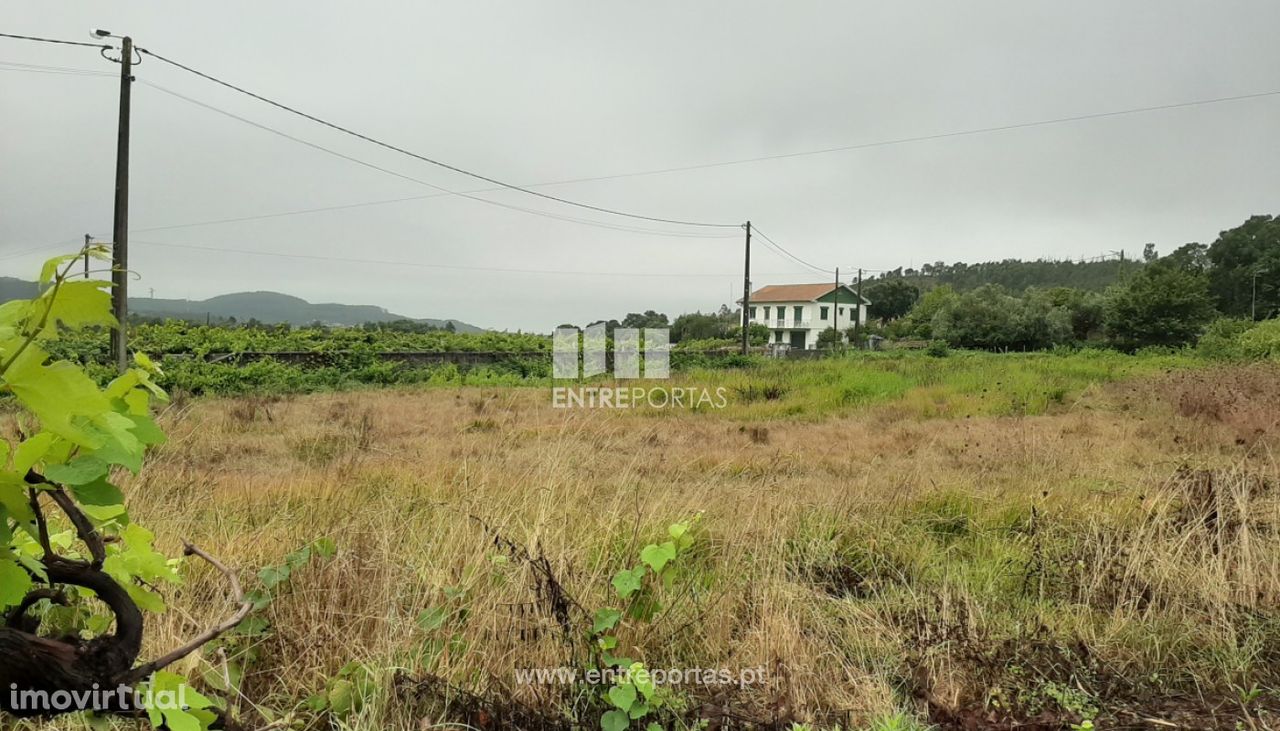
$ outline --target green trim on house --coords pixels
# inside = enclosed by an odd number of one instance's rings
[[[841,285],[839,296],[839,304],[853,305],[857,300],[857,294],[855,290],[847,285]],[[836,295],[836,290],[833,285],[832,290],[818,298],[814,301],[828,303],[833,303],[837,302]],[[868,302],[864,297],[863,304],[868,304]]]

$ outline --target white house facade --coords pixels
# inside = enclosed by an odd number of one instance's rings
[[[868,299],[860,299],[855,290],[845,285],[836,287],[834,283],[811,284],[769,285],[752,293],[748,306],[749,322],[769,327],[769,344],[783,344],[795,349],[813,349],[817,347],[819,334],[824,330],[834,327],[844,337],[845,330],[854,325],[855,321],[861,325],[866,323]]]

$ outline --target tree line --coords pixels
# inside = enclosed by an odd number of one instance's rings
[[[1086,261],[1010,260],[969,264],[935,262],[915,268],[899,268],[866,281],[862,288],[869,301],[869,325],[844,333],[851,340],[862,340],[871,335],[900,339],[940,340],[959,348],[1030,350],[1075,343],[1105,344],[1127,350],[1151,346],[1177,347],[1195,342],[1214,319],[1266,320],[1280,312],[1280,217],[1258,214],[1236,227],[1222,232],[1212,244],[1187,243],[1162,256],[1151,243],[1131,257]],[[609,333],[615,328],[669,327],[672,343],[699,341],[729,345],[740,340],[741,311],[722,304],[717,311],[686,313],[673,318],[653,310],[629,313],[621,319],[596,320],[588,324],[604,323]],[[751,341],[756,344],[767,342],[768,328],[752,324]]]
[[[1178,347],[1195,342],[1217,317],[1253,321],[1275,317],[1280,307],[1280,218],[1260,214],[1221,234],[1212,244],[1188,243],[1161,257],[1153,243],[1145,246],[1140,260],[1129,262],[1021,262],[1001,262],[985,265],[930,266],[936,277],[894,272],[873,280],[865,290],[872,303],[868,313],[878,322],[870,330],[883,336],[940,340],[957,347],[1028,350],[1072,343],[1102,342],[1126,350],[1152,346]],[[1095,285],[1099,265],[1109,266],[1114,280],[1103,289],[1066,285],[1047,275],[1068,272],[1067,281],[1079,280],[1083,271]],[[1000,272],[1005,282],[1031,282],[1021,289],[997,281],[966,288],[971,274],[985,269]]]

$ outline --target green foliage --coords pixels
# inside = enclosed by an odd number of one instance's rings
[[[289,590],[291,580],[303,568],[315,561],[328,561],[336,555],[337,549],[332,539],[320,538],[285,555],[279,563],[265,566],[257,572],[258,585],[246,593],[246,600],[251,604],[251,610],[246,620],[203,648],[204,655],[212,662],[201,678],[207,686],[226,695],[241,695],[244,677],[253,671],[264,641],[272,635],[269,606]],[[328,687],[325,694],[313,696],[306,704],[312,711],[327,710]]]
[[[1256,278],[1256,306],[1258,318],[1264,319],[1280,312],[1280,218],[1268,215],[1259,215],[1250,218],[1240,226],[1223,232],[1207,251],[1209,287],[1218,309],[1228,316],[1253,317],[1255,274]]]
[[[67,334],[114,325],[105,281],[67,281],[68,273],[81,254],[52,258],[41,271],[38,294],[30,300],[13,300],[0,305],[0,399],[14,403],[24,415],[16,444],[0,438],[0,587],[0,612],[20,602],[36,580],[48,579],[42,561],[48,551],[42,544],[42,524],[36,516],[37,493],[65,489],[106,545],[101,569],[119,583],[143,612],[163,613],[166,606],[157,588],[181,583],[177,565],[153,548],[154,535],[129,519],[120,490],[111,482],[113,469],[123,468],[137,474],[147,448],[162,443],[165,437],[151,417],[151,401],[167,399],[154,380],[161,372],[145,355],[135,355],[136,366],[99,387],[78,364],[50,357],[56,342]],[[106,632],[114,618],[106,607],[77,593],[71,606],[56,608],[63,631],[86,639]],[[147,710],[153,723],[177,729],[204,729],[212,719],[207,700],[187,689],[190,707],[187,711]],[[73,557],[74,532],[47,536],[51,549]],[[171,673],[157,673],[152,680],[154,691],[174,690],[186,680]],[[107,258],[102,247],[87,249],[89,256]],[[52,482],[28,482],[29,470]]]
[[[1208,283],[1204,276],[1173,267],[1157,265],[1149,266],[1125,284],[1114,287],[1108,292],[1104,314],[1104,323],[1110,342],[1123,349],[1132,350],[1147,346],[1179,347],[1195,342],[1215,315],[1208,291]]]
[[[455,333],[440,329],[423,331],[376,326],[368,328],[266,326],[206,326],[175,320],[131,326],[130,342],[135,349],[141,352],[201,356],[213,353],[277,352],[331,353],[428,352],[482,352],[551,353],[551,339],[543,335],[494,332],[472,333]],[[60,355],[78,360],[105,360],[109,344],[106,333],[100,330],[84,330],[59,344]]]
[[[604,691],[602,700],[611,708],[601,716],[600,724],[603,731],[620,731],[674,703],[672,692],[655,686],[644,663],[614,654],[618,647],[617,631],[625,620],[648,622],[662,609],[656,597],[659,586],[670,584],[675,572],[676,562],[692,548],[694,541],[692,531],[699,518],[695,518],[668,526],[666,540],[645,545],[640,552],[640,563],[618,572],[611,583],[619,600],[624,603],[624,609],[600,608],[594,615],[590,638],[599,669],[614,669],[613,682]],[[651,722],[647,728],[661,728]]]
[[[677,317],[670,327],[670,338],[672,343],[679,343],[688,340],[702,340],[718,338],[726,338],[729,332],[738,323],[738,318],[726,309],[722,312],[704,314],[700,312],[683,314]]]
[[[1018,298],[1010,296],[999,287],[989,286],[946,298],[933,317],[931,330],[933,337],[947,341],[950,345],[963,348],[1026,350],[1041,349],[1069,341],[1071,337],[1070,316],[1065,308],[1053,306],[1047,298],[1033,297]]]
[[[902,326],[904,335],[927,339],[933,339],[933,319],[956,295],[955,289],[948,285],[942,285],[930,290],[922,296],[904,319]]]
[[[838,347],[843,344],[843,336],[841,332],[833,328],[826,328],[819,332],[817,340],[817,344],[819,348],[829,348]]]
[[[1041,307],[1058,308],[1065,310],[1068,314],[1072,338],[1081,342],[1089,340],[1101,333],[1104,310],[1104,297],[1098,293],[1064,287],[1056,287],[1045,290],[1035,289],[1027,291],[1026,298],[1039,302]]]
[[[1240,351],[1245,357],[1259,359],[1263,358],[1280,359],[1280,319],[1273,319],[1259,324],[1240,334],[1238,338]]]
[[[632,328],[664,328],[670,325],[667,315],[651,310],[647,310],[643,313],[630,313],[624,317],[621,323],[621,327]]]
[[[1247,319],[1223,317],[1213,320],[1207,327],[1197,344],[1197,353],[1204,357],[1216,360],[1230,360],[1245,357],[1240,342],[1240,336],[1255,324]]]
[[[912,715],[900,712],[877,717],[871,721],[868,731],[926,731],[930,728],[918,721]]]
[[[158,353],[169,353],[163,360],[164,372],[155,377],[159,385],[193,394],[300,393],[379,386],[412,385],[441,386],[461,385],[490,386],[528,385],[551,377],[550,338],[538,335],[502,333],[456,334],[441,330],[361,328],[217,327],[173,321],[133,327],[131,344]],[[80,365],[99,383],[109,382],[115,374],[107,359],[107,333],[102,330],[86,330],[49,344],[50,352]],[[698,367],[742,367],[754,361],[737,354],[738,339],[686,341],[672,350],[671,365],[676,370]],[[388,352],[491,352],[508,355],[485,365],[434,364],[415,365],[378,356]],[[279,352],[305,354],[304,363],[253,356],[237,359],[237,353]],[[752,325],[753,343],[762,344],[769,331],[761,326]],[[226,353],[233,356],[206,361],[207,356]]]
[[[929,341],[925,351],[929,356],[937,358],[947,357],[950,353],[950,350],[947,341],[938,339]]]
[[[920,298],[920,288],[904,279],[894,278],[875,280],[867,285],[863,293],[870,302],[867,311],[868,316],[885,322],[897,319],[907,314]]]
[[[1143,264],[1131,257],[1123,262],[1112,260],[1082,262],[1041,260],[1029,261],[1014,259],[969,264],[961,262],[950,264],[944,262],[926,263],[919,270],[901,269],[888,273],[887,278],[899,277],[924,288],[931,286],[947,286],[961,292],[988,285],[1000,286],[1011,292],[1019,293],[1030,288],[1066,287],[1088,291],[1101,292],[1118,280],[1139,270]]]
[[[1198,243],[1189,243],[1180,247],[1158,261],[1166,265],[1192,273],[1204,273],[1212,266],[1207,254],[1209,247]]]
[[[184,677],[170,672],[161,671],[154,674],[148,683],[139,684],[140,690],[150,702],[146,710],[148,719],[154,728],[165,728],[174,731],[197,731],[208,728],[217,717],[210,709],[215,707],[215,702],[188,687]],[[186,703],[181,707],[176,701],[180,698]]]
[[[765,325],[758,323],[750,323],[748,330],[749,345],[753,347],[760,347],[766,345],[769,341],[771,330]],[[728,339],[740,344],[741,340],[741,326],[734,326],[727,331],[726,336]]]
[[[387,682],[386,674],[375,667],[359,662],[351,662],[344,666],[332,677],[327,679],[324,690],[308,698],[305,705],[307,709],[313,713],[326,713],[339,721],[347,719],[361,710],[370,699],[374,697]]]

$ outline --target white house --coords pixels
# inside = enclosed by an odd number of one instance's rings
[[[806,284],[768,285],[752,293],[748,307],[750,323],[766,325],[770,330],[769,342],[784,344],[797,349],[813,349],[817,347],[819,333],[834,326],[841,335],[857,321],[861,326],[866,323],[868,299],[860,299],[855,289],[843,284],[837,288],[834,283]]]

